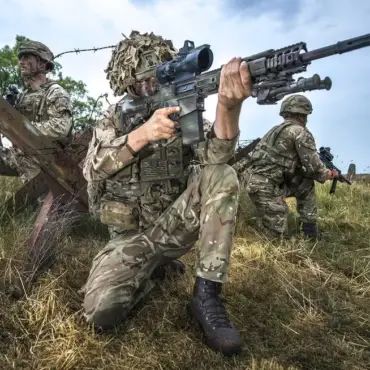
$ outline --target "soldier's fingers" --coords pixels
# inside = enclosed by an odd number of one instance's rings
[[[240,74],[240,70],[241,58],[235,58],[232,64],[231,65],[230,73],[230,77],[232,80],[233,86],[236,88],[241,88],[243,87]]]
[[[174,113],[178,113],[180,111],[180,107],[178,106],[174,106],[172,107],[167,107],[159,109],[157,112],[163,115],[167,116]]]
[[[161,133],[165,133],[172,134],[174,132],[174,128],[164,127],[162,126],[160,130]]]
[[[239,68],[241,63],[241,59],[240,57],[236,57],[231,64],[231,70],[230,72],[232,76],[236,76],[239,75]]]
[[[239,68],[241,80],[242,84],[245,89],[250,89],[251,87],[251,78],[247,62],[243,61],[242,61]]]
[[[168,118],[164,118],[162,119],[161,120],[161,124],[162,126],[170,128],[174,128],[175,126],[175,122]]]
[[[232,58],[228,63],[223,66],[220,77],[225,85],[225,86],[229,87],[231,83],[230,78],[232,65],[235,59],[236,58]]]
[[[173,137],[174,133],[173,132],[167,133],[169,132],[164,132],[161,134],[161,138],[165,139],[169,139]]]

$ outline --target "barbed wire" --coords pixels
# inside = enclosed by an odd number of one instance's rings
[[[107,49],[111,48],[111,49],[116,47],[116,45],[112,45],[108,46],[100,47],[96,48],[96,47],[85,49],[76,49],[63,52],[56,55],[53,59],[54,61],[57,57],[58,58],[63,55],[70,53],[75,53],[77,54],[81,52],[93,51],[95,54],[95,52],[100,50]]]
[[[65,54],[71,53],[75,53],[77,54],[81,52],[91,51],[95,52],[101,50],[110,48],[114,48],[118,45],[109,45],[111,46],[106,46],[97,48],[95,47],[87,49],[76,49],[68,51],[63,52],[56,55],[53,59],[55,59]],[[125,34],[121,33],[123,37],[127,40],[129,39]]]

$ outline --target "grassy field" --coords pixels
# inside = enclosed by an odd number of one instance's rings
[[[27,213],[15,218],[1,213],[0,272],[2,279],[0,297],[0,369],[256,369],[276,370],[285,369],[318,369],[355,370],[370,368],[370,185],[363,184],[350,187],[339,184],[336,195],[328,196],[329,184],[317,188],[319,203],[320,226],[331,235],[330,241],[306,242],[298,235],[288,242],[270,242],[254,231],[254,211],[246,195],[242,194],[229,280],[224,292],[225,303],[245,342],[243,353],[238,357],[226,359],[210,350],[202,343],[200,333],[191,326],[185,308],[193,286],[195,251],[184,257],[187,267],[185,278],[167,281],[116,332],[102,335],[95,333],[85,323],[81,311],[82,296],[79,291],[86,279],[93,256],[105,243],[107,236],[99,226],[85,222],[59,245],[60,250],[57,265],[36,284],[26,299],[16,301],[7,295],[9,283],[16,277],[24,255],[23,242],[31,230],[34,214]],[[19,184],[3,177],[0,181],[2,201]],[[296,229],[297,222],[292,200],[291,228]]]

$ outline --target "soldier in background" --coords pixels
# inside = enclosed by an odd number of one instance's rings
[[[307,116],[312,113],[312,104],[305,96],[297,94],[288,97],[281,104],[280,114],[284,119],[283,123],[274,127],[261,139],[251,157],[249,166],[245,174],[246,188],[250,198],[256,207],[258,212],[257,226],[266,234],[273,237],[287,236],[287,218],[289,209],[285,201],[285,197],[296,197],[297,203],[297,210],[299,214],[304,236],[308,238],[317,237],[321,235],[317,225],[317,210],[314,180],[323,183],[338,176],[338,172],[334,170],[328,170],[321,161],[317,152],[315,141],[313,136],[307,128]]]
[[[25,89],[23,93],[19,94],[15,101],[15,108],[28,119],[31,124],[43,135],[51,139],[66,143],[71,134],[72,126],[72,106],[70,97],[66,90],[55,81],[51,81],[46,77],[47,73],[52,72],[54,68],[53,60],[54,56],[48,47],[41,42],[33,41],[26,41],[20,47],[18,53],[19,65],[21,74],[24,81]],[[36,176],[39,171],[39,167],[35,164],[17,148],[13,147],[9,149],[2,148],[0,154],[5,163],[17,171],[20,175],[21,180],[25,182]]]
[[[189,312],[202,328],[209,347],[226,355],[232,355],[241,351],[241,337],[229,318],[220,297],[222,286],[227,278],[237,211],[239,186],[235,171],[226,164],[233,154],[239,135],[239,115],[243,101],[250,96],[251,85],[247,64],[236,57],[223,67],[221,75],[216,120],[207,134],[206,141],[196,147],[183,145],[181,137],[175,136],[175,123],[167,117],[179,110],[175,106],[156,110],[153,115],[121,116],[120,105],[127,100],[153,95],[156,91],[155,68],[157,64],[173,58],[177,53],[171,42],[153,34],[140,34],[134,30],[128,40],[121,41],[113,52],[107,71],[111,87],[116,95],[126,94],[118,104],[110,107],[105,117],[94,131],[84,166],[84,175],[88,182],[91,211],[97,215],[103,223],[109,226],[112,239],[95,258],[85,288],[84,308],[87,321],[104,330],[112,328],[123,320],[136,304],[142,300],[156,286],[159,270],[184,270],[183,264],[175,259],[187,254],[199,238],[199,258],[193,295],[188,306]]]

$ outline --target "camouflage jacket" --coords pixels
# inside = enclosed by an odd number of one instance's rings
[[[317,152],[315,141],[313,136],[309,130],[293,121],[286,120],[282,124],[275,126],[261,139],[251,157],[248,173],[258,174],[280,184],[298,175],[304,177],[311,178],[322,183],[326,181],[327,169],[321,161]]]
[[[120,127],[120,116],[116,109],[118,105],[111,105],[94,131],[84,163],[83,172],[88,184],[90,212],[104,223],[125,229],[144,229],[151,225],[154,221],[186,188],[189,176],[194,171],[207,164],[223,164],[228,162],[234,152],[238,137],[231,140],[221,140],[212,135],[213,130],[209,130],[206,135],[206,141],[196,146],[184,146],[180,137],[165,141],[160,147],[155,143],[151,143],[134,155],[126,145],[129,133],[138,127]]]
[[[35,127],[44,135],[53,139],[63,139],[70,135],[72,128],[72,106],[69,94],[65,90],[65,89],[56,82],[52,81],[48,81],[37,90],[27,89],[18,97],[15,105],[16,109],[26,117],[34,127]]]

